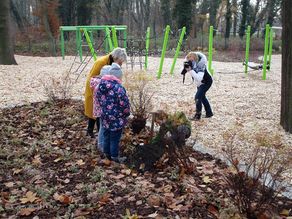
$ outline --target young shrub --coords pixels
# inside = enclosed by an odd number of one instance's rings
[[[291,161],[289,161],[289,153],[285,150],[291,150],[282,144],[278,135],[273,135],[260,131],[252,136],[244,133],[241,129],[235,129],[225,133],[223,137],[225,144],[224,155],[231,165],[230,170],[227,174],[225,179],[231,190],[232,191],[230,195],[235,202],[240,212],[246,214],[247,218],[257,218],[259,217],[271,209],[273,203],[278,195],[286,190],[288,185],[289,180],[284,178],[285,173],[291,171]],[[243,147],[247,147],[243,152],[238,149]]]
[[[126,78],[126,84],[125,84],[131,105],[131,112],[133,116],[133,117],[130,122],[130,125],[134,134],[138,134],[141,130],[145,128],[147,118],[149,113],[152,109],[153,107],[152,102],[152,98],[154,94],[154,92],[150,91],[149,82],[151,79],[146,74],[144,71],[134,72],[134,77],[131,78],[129,77]]]
[[[66,72],[59,77],[52,77],[48,79],[49,80],[43,82],[43,87],[46,97],[50,100],[48,101],[54,102],[58,100],[67,100],[71,99],[72,95],[72,90],[73,82],[70,77],[70,73],[68,72]]]

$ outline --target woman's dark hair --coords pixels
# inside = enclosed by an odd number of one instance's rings
[[[109,58],[109,65],[113,65],[112,64],[114,61],[113,57],[110,53]]]

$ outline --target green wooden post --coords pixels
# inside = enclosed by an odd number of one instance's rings
[[[148,27],[146,33],[146,40],[145,45],[146,43],[145,54],[145,67],[144,65],[145,71],[148,67],[148,57],[149,47],[150,33],[150,27]]]
[[[64,61],[65,57],[65,53],[64,40],[64,30],[63,32],[62,28],[60,28],[60,32],[61,40],[60,45],[61,43],[61,52],[62,58]]]
[[[245,60],[245,74],[247,74],[248,67],[249,57],[250,41],[250,34],[251,28],[250,24],[247,28],[246,37],[246,45]]]
[[[113,49],[113,46],[110,34],[110,31],[108,27],[106,27],[106,37],[108,42],[110,53]]]
[[[114,48],[117,48],[118,46],[117,33],[115,27],[112,27],[112,32],[113,42]]]
[[[124,46],[125,50],[127,47],[127,30],[125,30],[127,29],[123,30],[123,34],[124,40],[123,38],[124,42]]]
[[[214,73],[214,69],[212,69],[212,60],[213,44],[213,26],[210,26],[209,35],[209,44],[208,59],[208,69],[213,76]]]
[[[93,45],[91,41],[90,37],[86,29],[80,29],[83,30],[85,37],[91,53],[93,57],[94,61],[96,61],[97,57],[95,51],[93,47]]]
[[[271,68],[271,62],[272,54],[272,50],[273,46],[272,48],[273,44],[273,31],[271,26],[270,29],[270,34],[269,38],[270,36],[269,41],[269,54],[268,59],[269,71]]]
[[[170,74],[173,75],[174,68],[176,63],[177,58],[179,54],[180,49],[182,44],[183,39],[186,33],[186,27],[183,27],[182,30],[178,44],[176,50],[173,62],[171,67]]]
[[[263,80],[266,80],[266,76],[267,62],[268,55],[269,43],[269,31],[270,27],[269,24],[267,24],[265,30],[265,40],[264,55],[263,71],[263,77],[262,75]]]
[[[165,32],[163,45],[161,58],[160,61],[160,65],[159,70],[157,74],[157,78],[160,79],[161,77],[163,65],[165,56],[166,49],[168,41],[168,37],[170,29],[170,26],[168,25],[167,24]]]

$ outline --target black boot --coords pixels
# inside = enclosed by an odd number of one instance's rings
[[[209,118],[213,116],[213,115],[212,111],[211,113],[206,113],[206,114],[205,118]]]
[[[97,121],[95,119],[89,118],[88,121],[88,125],[87,132],[86,136],[91,136],[89,137],[94,138],[95,137],[93,132],[95,123]]]

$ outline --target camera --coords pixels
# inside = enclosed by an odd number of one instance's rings
[[[192,61],[185,61],[184,64],[184,68],[181,73],[183,75],[185,75],[187,72],[187,70],[190,66],[192,69],[193,66]]]
[[[193,68],[193,66],[192,61],[188,60],[190,61],[185,61],[184,63],[184,67],[181,73],[183,76],[183,84],[185,81],[185,74],[187,73],[187,69],[191,68],[189,67]]]

